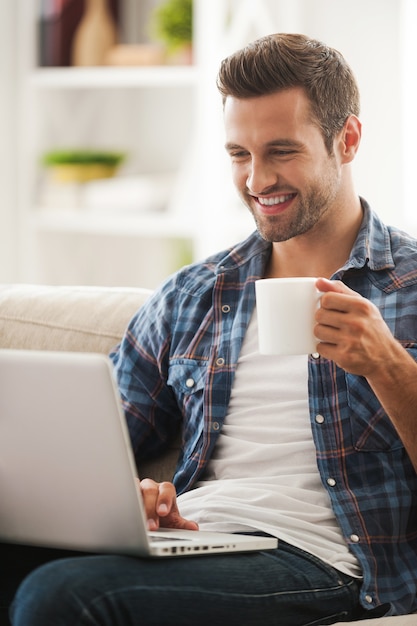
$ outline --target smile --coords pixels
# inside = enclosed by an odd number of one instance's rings
[[[272,206],[282,204],[292,199],[295,195],[296,194],[286,194],[288,195],[284,195],[273,197],[267,198],[257,197],[258,203],[264,206]]]

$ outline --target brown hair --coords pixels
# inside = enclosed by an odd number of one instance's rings
[[[327,149],[331,152],[334,135],[342,129],[346,120],[351,114],[359,115],[360,105],[359,91],[354,75],[341,53],[319,41],[300,34],[272,34],[257,40],[231,55],[222,61],[217,79],[217,85],[225,103],[226,97],[245,98],[256,97],[295,87],[303,87],[310,101],[313,116],[322,132]]]

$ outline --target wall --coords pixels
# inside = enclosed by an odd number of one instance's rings
[[[402,64],[403,60],[402,21],[404,5],[414,5],[416,0],[263,0],[269,15],[266,19],[265,31],[301,31],[324,40],[341,51],[354,69],[361,89],[362,101],[363,141],[355,167],[358,193],[364,195],[387,222],[402,226],[412,222],[414,201],[412,190],[414,179],[413,158],[408,163],[408,181],[404,186],[403,168],[404,141],[409,130],[402,120],[403,104]],[[19,165],[16,154],[16,139],[18,132],[16,125],[16,63],[19,41],[16,31],[16,2],[0,2],[0,77],[2,88],[0,95],[0,130],[3,150],[0,154],[0,282],[18,280],[18,238],[19,226],[16,207],[15,171]],[[226,4],[233,5],[237,11],[245,4],[255,6],[257,16],[261,14],[261,0],[221,0]],[[215,69],[211,63],[212,76],[213,102],[219,103],[214,85]],[[247,30],[247,37],[252,38],[261,34],[255,26]],[[408,216],[404,210],[404,187],[408,190]],[[246,212],[242,209],[242,223],[248,224]],[[223,245],[222,234],[219,229],[219,246]],[[232,231],[233,240],[241,235]],[[147,9],[154,0],[146,0]],[[213,177],[209,176],[207,181],[213,185]],[[201,0],[210,5],[214,0]],[[414,148],[408,139],[408,147]],[[234,48],[236,41],[229,44]],[[216,56],[217,50],[210,51]],[[217,159],[217,152],[212,155]]]
[[[395,0],[304,0],[301,4],[303,13],[302,24],[306,32],[322,39],[342,52],[355,72],[361,92],[363,133],[362,144],[356,161],[355,172],[358,193],[364,196],[386,221],[401,226],[404,222],[402,179],[402,159],[403,149],[402,138],[398,122],[402,112],[401,93],[401,1]]]
[[[417,119],[416,115],[417,105],[417,83],[416,79],[417,47],[416,31],[417,17],[417,2],[413,0],[402,0],[402,26],[401,49],[402,58],[400,76],[401,83],[402,111],[401,118],[394,129],[402,133],[404,147],[403,154],[403,175],[401,181],[403,190],[405,222],[406,226],[413,234],[417,235],[417,218],[415,184],[417,159],[416,158],[417,132]]]
[[[401,36],[402,0],[265,0],[271,15],[271,31],[301,32],[324,41],[341,52],[345,57],[355,73],[361,92],[363,133],[362,144],[354,166],[358,193],[364,196],[387,222],[403,225],[404,219],[402,185],[402,157],[403,147],[400,120],[402,111],[401,92],[401,67],[402,59]]]
[[[199,50],[201,63],[206,74],[200,94],[199,123],[200,135],[198,139],[195,158],[196,162],[206,159],[204,171],[200,172],[200,187],[204,189],[204,202],[202,233],[198,257],[203,257],[217,249],[233,243],[253,230],[253,221],[239,201],[230,181],[230,166],[223,147],[224,135],[220,99],[215,86],[215,78],[220,59],[254,39],[272,32],[301,32],[324,41],[342,52],[355,72],[362,95],[362,114],[363,130],[362,145],[354,164],[357,192],[366,198],[385,221],[400,226],[404,225],[402,160],[403,142],[400,118],[402,110],[401,81],[402,46],[401,42],[403,2],[412,0],[256,0],[200,0],[203,10],[201,32],[204,41]],[[229,8],[231,17],[221,37],[217,35],[212,13],[226,14]],[[227,225],[224,218],[232,213],[233,217]],[[218,226],[220,222],[223,227],[220,232]],[[211,158],[207,164],[207,152]]]
[[[0,96],[0,135],[1,139],[0,162],[0,283],[15,279],[17,269],[18,247],[18,221],[16,195],[17,191],[15,181],[17,162],[16,139],[16,73],[16,52],[15,48],[16,36],[15,28],[16,20],[16,7],[14,2],[0,2],[0,81],[1,85]]]

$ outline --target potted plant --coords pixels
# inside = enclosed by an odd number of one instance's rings
[[[183,62],[191,62],[192,41],[193,29],[193,0],[167,0],[155,8],[152,15],[151,24],[151,30],[153,37],[160,41],[165,45],[168,55],[175,60],[183,60]]]
[[[51,170],[52,178],[55,182],[65,183],[72,182],[80,183],[102,178],[108,178],[114,176],[118,168],[125,159],[125,155],[119,152],[97,151],[85,149],[73,150],[57,150],[49,152],[43,155],[42,160],[43,165]]]

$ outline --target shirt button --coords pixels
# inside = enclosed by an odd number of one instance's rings
[[[219,422],[213,422],[212,427],[214,431],[216,431],[220,430],[220,426]]]
[[[216,360],[216,365],[219,366],[219,367],[224,365],[225,363],[225,362],[224,358],[220,357]]]
[[[325,420],[324,416],[320,414],[317,414],[315,418],[316,423],[321,424],[323,424]]]
[[[370,604],[373,602],[373,599],[371,595],[367,594],[366,596],[365,594],[365,601]]]
[[[187,388],[192,388],[195,384],[195,382],[193,378],[188,378],[185,383]]]
[[[328,478],[327,481],[326,481],[329,486],[334,487],[336,484],[336,480],[333,478]]]
[[[229,313],[231,309],[232,308],[228,305],[223,305],[221,309],[223,313]]]
[[[359,543],[360,539],[358,535],[354,534],[350,535],[350,540],[354,543]]]
[[[318,359],[320,358],[320,354],[317,352],[313,352],[311,356],[314,358],[312,359]]]

